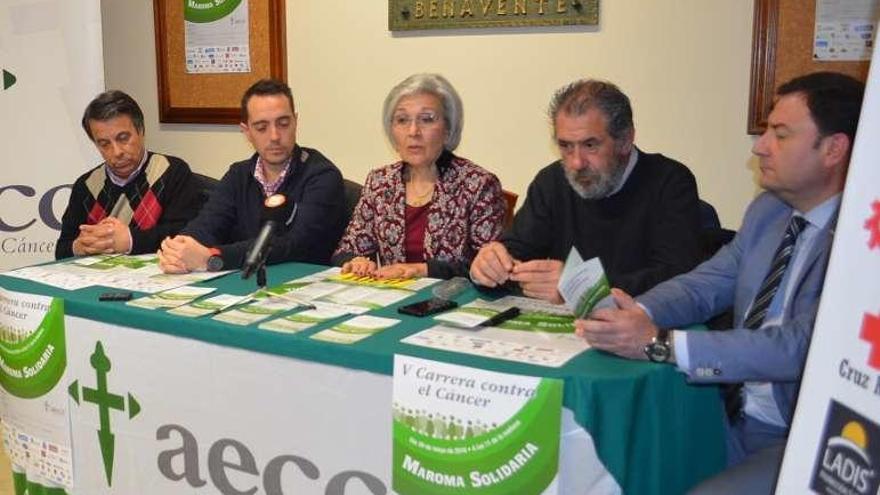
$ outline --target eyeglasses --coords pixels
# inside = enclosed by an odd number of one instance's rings
[[[394,115],[391,120],[392,125],[397,128],[409,128],[415,121],[417,128],[424,128],[431,127],[440,121],[440,117],[433,113],[425,112],[418,114],[414,117],[404,114]]]

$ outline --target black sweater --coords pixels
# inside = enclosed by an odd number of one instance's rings
[[[74,256],[72,248],[73,242],[79,235],[79,225],[97,222],[89,221],[90,212],[94,214],[97,208],[108,213],[118,201],[127,201],[131,208],[123,208],[124,215],[118,218],[128,224],[132,239],[131,254],[155,253],[164,237],[176,234],[189,220],[195,216],[201,206],[202,198],[189,167],[184,161],[176,157],[148,152],[147,162],[136,178],[124,186],[117,186],[107,177],[102,164],[90,170],[78,178],[73,185],[68,205],[62,218],[61,232],[55,250],[56,260]],[[161,212],[155,225],[149,228],[141,228],[137,209],[143,199],[149,196],[156,202],[149,209],[155,214],[155,208],[159,208]],[[147,208],[146,202],[142,207]]]
[[[597,200],[583,199],[572,189],[565,177],[562,163],[557,161],[542,169],[530,185],[525,203],[517,213],[511,229],[502,236],[501,240],[513,257],[523,261],[545,258],[565,261],[572,246],[576,246],[584,260],[599,257],[612,286],[621,288],[633,295],[640,294],[662,281],[693,268],[699,260],[699,206],[695,179],[687,167],[660,154],[647,154],[640,151],[638,160],[621,190],[609,197]]]

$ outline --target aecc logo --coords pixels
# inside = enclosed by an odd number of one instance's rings
[[[48,227],[54,230],[61,230],[61,213],[54,210],[55,197],[59,191],[72,188],[70,184],[64,184],[52,187],[40,196],[37,205],[36,216],[24,215],[31,218],[24,220],[10,220],[7,212],[34,211],[29,208],[33,203],[33,198],[37,197],[37,192],[32,186],[20,184],[10,185],[0,186],[0,201],[7,205],[17,205],[21,204],[21,208],[4,208],[0,216],[0,232],[19,232],[30,227],[39,219]]]

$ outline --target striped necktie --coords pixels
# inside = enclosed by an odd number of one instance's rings
[[[744,321],[744,327],[751,329],[760,328],[775,296],[779,289],[792,256],[797,238],[804,229],[807,223],[802,216],[792,216],[783,238],[775,254],[767,275],[764,280]]]
[[[807,222],[802,216],[792,216],[783,238],[774,256],[768,273],[763,281],[751,307],[744,321],[744,327],[754,330],[761,327],[773,300],[779,289],[792,256],[797,238],[804,229]],[[743,400],[743,383],[731,383],[722,387],[726,413],[732,422],[742,414]]]

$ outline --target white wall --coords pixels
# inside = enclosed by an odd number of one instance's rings
[[[369,170],[396,159],[384,138],[380,118],[382,100],[393,85],[413,72],[441,72],[455,85],[464,100],[466,120],[462,142],[457,152],[497,173],[505,188],[523,195],[534,173],[555,158],[545,111],[551,92],[568,81],[586,76],[608,79],[618,84],[632,99],[636,123],[636,143],[646,151],[658,151],[688,164],[697,176],[701,196],[715,205],[725,226],[737,228],[744,208],[756,192],[750,152],[752,140],[746,133],[753,2],[736,0],[604,0],[601,5],[599,28],[496,29],[393,35],[387,29],[387,2],[374,0],[287,0],[287,45],[289,78],[300,113],[298,142],[322,150],[342,169],[344,176],[361,181]],[[145,107],[149,147],[183,157],[198,171],[219,177],[230,162],[246,157],[251,150],[234,126],[159,125],[151,0],[103,0],[106,85],[128,91]]]

